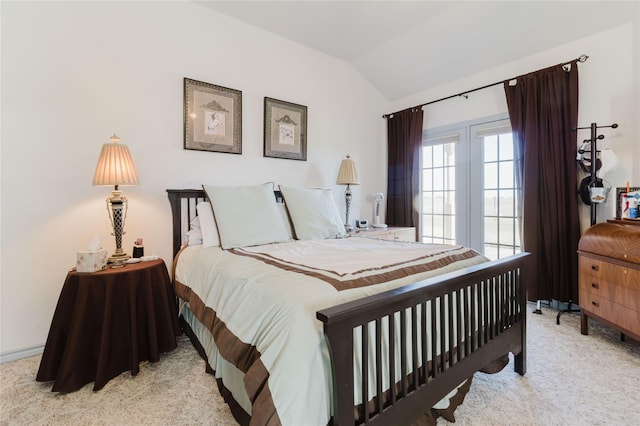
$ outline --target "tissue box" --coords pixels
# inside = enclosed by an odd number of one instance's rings
[[[81,251],[77,252],[77,259],[76,272],[94,272],[99,271],[105,268],[107,263],[107,250],[102,249],[95,251]]]

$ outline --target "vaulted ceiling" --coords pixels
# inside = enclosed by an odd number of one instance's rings
[[[203,6],[349,62],[387,98],[391,101],[506,63],[511,62],[634,20],[638,22],[640,2],[636,1],[197,1]],[[576,52],[576,56],[589,52]]]

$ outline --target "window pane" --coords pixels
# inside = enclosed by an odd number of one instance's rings
[[[433,201],[434,199],[433,208],[433,213],[436,214],[441,214],[445,213],[444,204],[444,193],[442,192],[433,192]]]
[[[447,191],[443,194],[445,198],[445,206],[444,213],[452,215],[455,215],[456,211],[455,198],[455,192],[453,191]]]
[[[513,162],[511,161],[499,162],[499,182],[500,188],[513,188],[515,183],[514,177]]]
[[[422,211],[424,213],[433,213],[433,197],[431,192],[423,192]]]
[[[433,218],[433,236],[436,237],[443,237],[444,235],[444,220],[443,216],[439,215],[434,215]]]
[[[494,190],[485,190],[484,211],[484,216],[498,216],[498,191]]]
[[[514,245],[515,236],[514,227],[514,218],[500,218],[499,223],[499,244]]]
[[[423,191],[428,191],[432,190],[433,181],[432,170],[433,169],[423,169]]]
[[[498,159],[498,139],[496,134],[492,136],[488,136],[484,137],[484,162],[497,161]]]
[[[445,172],[447,181],[446,182],[446,188],[450,190],[454,190],[455,188],[455,171],[456,173],[455,167],[448,167]]]
[[[445,231],[444,235],[447,239],[451,241],[455,241],[455,217],[450,215],[448,215],[444,216]]]
[[[489,258],[489,259],[494,260],[498,259],[498,250],[497,246],[493,245],[485,244],[484,247],[484,255]]]
[[[444,166],[444,154],[443,145],[434,145],[433,148],[433,167],[440,167]]]
[[[444,145],[445,164],[448,166],[454,166],[455,164],[455,144],[453,143],[448,143]]]
[[[423,235],[428,236],[434,235],[433,234],[433,227],[432,223],[433,219],[433,215],[427,214],[422,215],[423,221]]]
[[[500,246],[498,252],[499,259],[500,258],[504,258],[512,255],[516,253],[514,247],[510,246]]]
[[[493,218],[485,217],[484,224],[484,239],[485,243],[491,243],[498,244],[498,222],[497,218]]]
[[[512,133],[506,133],[500,135],[499,140],[499,154],[500,160],[511,160],[514,158],[513,151],[513,142]]]
[[[494,189],[498,187],[498,178],[497,174],[498,172],[497,163],[486,163],[484,169],[485,169],[484,178],[484,187],[487,189]]]
[[[499,215],[502,217],[513,217],[515,213],[515,195],[513,189],[509,189],[505,190],[499,190]]]
[[[430,168],[433,166],[432,153],[432,147],[430,146],[425,146],[427,147],[423,147],[422,158],[422,164],[424,168]]]
[[[435,168],[437,169],[433,169],[433,189],[436,190],[441,190],[445,189],[444,184],[444,169],[442,168]]]

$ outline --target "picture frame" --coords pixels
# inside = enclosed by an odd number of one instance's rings
[[[628,187],[617,187],[616,190],[616,219],[621,219],[623,218],[622,209],[622,195],[627,193],[627,188]],[[629,191],[628,192],[633,192],[640,191],[640,187],[629,187]]]
[[[237,154],[242,154],[242,91],[187,78],[184,78],[184,149]]]
[[[307,108],[306,106],[266,97],[264,99],[264,157],[278,158],[305,161],[307,160]]]

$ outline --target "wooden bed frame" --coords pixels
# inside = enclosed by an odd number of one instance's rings
[[[523,376],[526,371],[526,292],[522,272],[529,253],[522,253],[511,257],[466,268],[389,291],[318,311],[317,319],[322,321],[330,352],[334,384],[333,425],[405,425],[414,423],[431,410],[434,405],[468,378],[510,352],[514,353],[514,370]],[[383,317],[388,322],[389,344],[393,349],[395,322],[400,322],[400,347],[389,351],[389,365],[395,365],[395,351],[400,353],[401,377],[395,377],[395,368],[389,368],[387,382],[397,384],[384,392],[380,384],[382,376],[381,362],[374,362],[376,382],[375,397],[367,403],[354,407],[354,386],[362,386],[362,395],[369,395],[367,380],[360,384],[354,384],[354,329],[364,325],[374,329],[375,350],[361,352],[362,366],[361,377],[368,377],[369,356],[381,360]],[[195,214],[195,204],[207,198],[204,190],[167,190],[173,214],[173,255],[177,254],[182,244],[182,237],[189,226],[189,221]],[[369,348],[371,333],[359,333],[362,337],[360,348]],[[428,348],[437,348],[439,344],[444,349],[431,360],[427,359]],[[436,328],[436,322],[447,325],[444,333]],[[412,351],[412,365],[407,365],[407,351]],[[418,359],[418,347],[422,348],[423,359]]]

